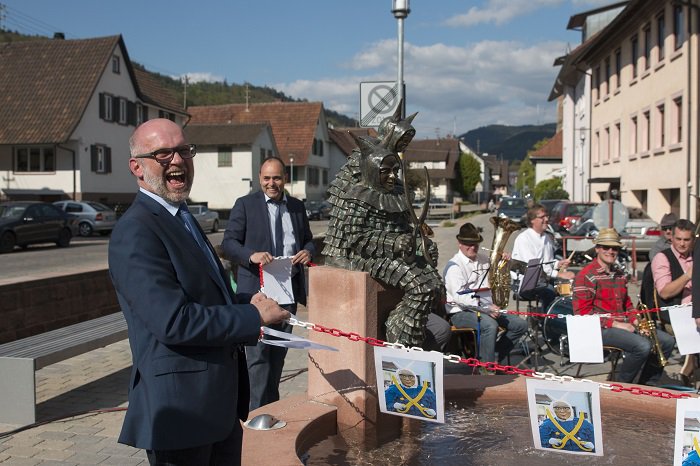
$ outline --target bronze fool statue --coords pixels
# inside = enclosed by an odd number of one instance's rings
[[[423,342],[426,322],[430,311],[436,308],[443,294],[444,288],[440,274],[431,263],[437,263],[437,246],[422,235],[398,175],[401,163],[396,151],[405,149],[415,132],[409,120],[399,120],[396,115],[379,130],[384,139],[356,138],[360,150],[354,152],[329,189],[331,208],[330,219],[323,252],[327,265],[367,272],[374,278],[387,285],[400,288],[404,293],[402,300],[390,313],[386,323],[386,340],[419,347]]]

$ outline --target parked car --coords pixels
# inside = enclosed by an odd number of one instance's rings
[[[559,201],[552,209],[549,221],[555,231],[568,232],[573,229],[578,222],[581,216],[590,208],[595,206],[596,204],[588,202]]]
[[[627,207],[628,217],[621,235],[621,241],[630,254],[635,250],[637,257],[643,255],[647,256],[654,243],[662,236],[662,231],[658,223],[651,219],[643,209],[636,207]],[[579,250],[593,248],[593,243],[592,238],[596,236],[598,230],[593,221],[593,212],[595,207],[590,207],[580,218],[580,220],[576,227],[568,233],[573,236],[587,236],[592,239],[569,240],[566,248]]]
[[[117,218],[116,212],[107,206],[98,202],[90,201],[77,201],[67,200],[54,202],[53,204],[65,212],[73,215],[78,218],[78,232],[81,236],[88,237],[97,232],[102,235],[106,235],[110,234],[116,224]]]
[[[217,233],[219,226],[219,216],[218,212],[209,210],[207,206],[201,205],[189,205],[188,208],[203,230],[213,233]]]
[[[501,197],[500,205],[497,210],[497,215],[500,217],[506,217],[522,225],[525,225],[525,219],[527,211],[527,204],[524,198],[506,197]]]
[[[306,201],[305,203],[307,214],[309,220],[325,220],[330,218],[330,212],[332,205],[327,201]]]
[[[30,244],[43,243],[55,243],[60,247],[68,247],[72,238],[74,230],[77,226],[77,218],[66,213],[49,203],[26,201],[16,201],[0,203],[0,253],[12,252],[16,245],[26,249]]]
[[[553,208],[559,203],[561,202],[565,202],[567,200],[563,199],[546,199],[544,200],[540,200],[538,203],[544,207],[545,207],[546,212],[551,218]]]

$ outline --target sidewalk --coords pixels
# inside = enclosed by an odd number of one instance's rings
[[[17,465],[148,465],[144,451],[118,444],[117,439],[125,411],[118,411],[76,416],[49,423],[0,439],[0,464]],[[125,340],[45,368],[36,372],[37,386],[38,418],[40,422],[74,413],[103,409],[123,408],[127,407],[127,391],[131,360],[129,341]],[[289,350],[283,373],[280,394],[284,397],[305,392],[307,381],[307,352],[303,350]],[[455,236],[464,220],[457,220],[453,226],[435,228],[435,239],[441,250],[439,266],[441,271],[455,251]],[[559,372],[563,375],[575,375],[575,365],[559,366],[559,357],[550,353],[543,355],[549,366],[539,366],[541,372]],[[610,366],[606,364],[585,364],[581,377],[603,382]],[[484,245],[489,247],[494,230],[488,230],[488,215],[478,215],[469,221],[484,227]],[[680,357],[674,356],[667,367],[666,373],[678,373]],[[448,365],[450,372],[468,373],[469,366],[461,365]],[[297,319],[305,321],[309,318],[305,308],[300,307]],[[511,363],[515,365],[524,357],[514,351]],[[0,424],[0,432],[10,431],[18,426]],[[306,337],[308,330],[297,327],[293,333]]]

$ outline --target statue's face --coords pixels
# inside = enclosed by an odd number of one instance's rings
[[[400,167],[398,159],[392,155],[384,158],[380,166],[379,175],[380,186],[387,192],[393,192]]]

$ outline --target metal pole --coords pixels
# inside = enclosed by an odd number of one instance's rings
[[[402,103],[404,98],[403,73],[404,53],[404,18],[397,18],[398,24],[398,52],[397,56],[398,60],[398,73],[397,77],[398,95],[399,102]],[[404,108],[402,105],[401,112],[401,118],[403,119],[405,116],[404,112]]]

